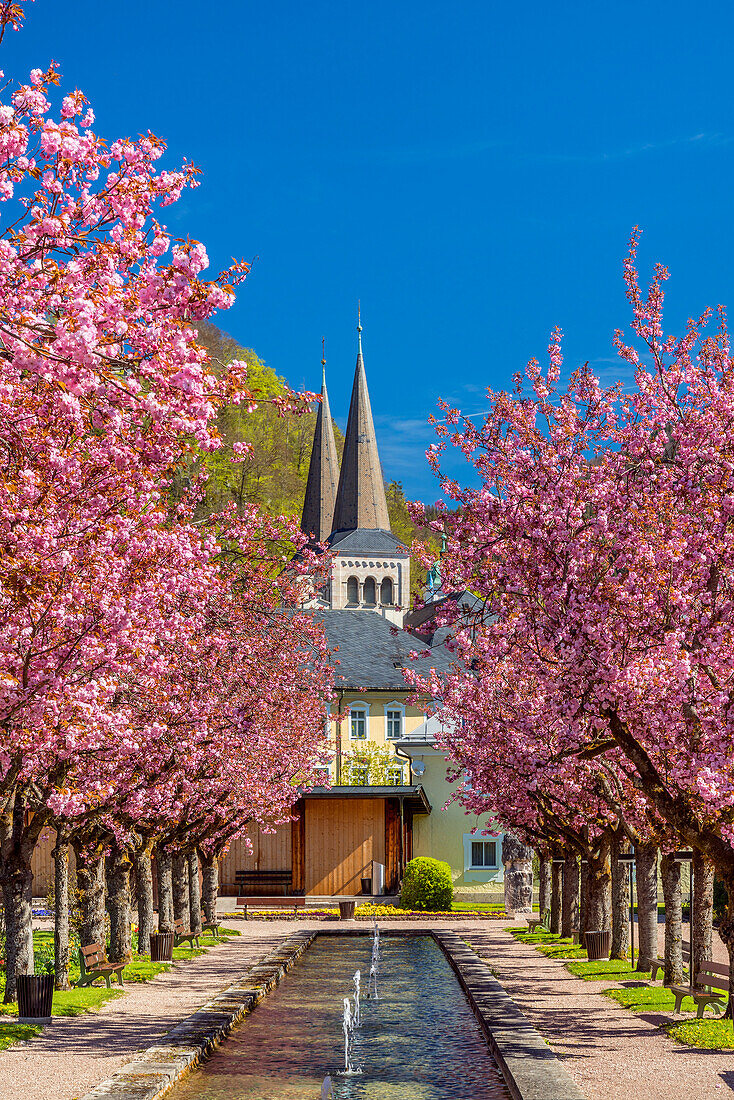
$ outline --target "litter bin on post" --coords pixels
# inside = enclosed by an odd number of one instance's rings
[[[172,933],[151,933],[150,937],[151,961],[159,962],[168,961],[172,961],[172,955],[174,943],[174,934]]]
[[[589,960],[608,960],[610,955],[611,941],[612,933],[610,929],[606,931],[587,931],[585,934],[585,944]]]
[[[361,891],[362,895],[372,895],[372,877],[365,877],[361,879]]]

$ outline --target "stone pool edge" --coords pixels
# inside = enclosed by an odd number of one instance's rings
[[[293,933],[278,947],[262,959],[244,975],[176,1025],[155,1043],[137,1054],[114,1074],[85,1094],[80,1100],[159,1100],[229,1034],[234,1027],[275,988],[317,936],[318,931],[310,930]]]
[[[543,1038],[494,976],[489,967],[459,935],[452,931],[432,930],[431,934],[444,952],[469,1000],[491,1050],[514,1100],[587,1100],[584,1095]]]

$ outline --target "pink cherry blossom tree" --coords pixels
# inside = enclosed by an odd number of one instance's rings
[[[553,333],[546,370],[532,360],[511,394],[489,392],[489,416],[478,428],[449,408],[438,432],[463,451],[481,481],[475,490],[441,477],[444,493],[461,507],[433,524],[448,537],[442,568],[445,587],[467,585],[487,599],[482,629],[459,631],[456,639],[457,671],[452,708],[458,716],[466,693],[484,693],[486,755],[503,721],[510,724],[519,775],[536,790],[546,790],[569,758],[588,761],[617,775],[644,799],[673,835],[715,864],[729,891],[731,908],[719,931],[730,950],[734,991],[734,789],[732,726],[734,578],[732,510],[734,375],[723,309],[690,321],[680,339],[664,335],[662,312],[666,269],[657,265],[648,293],[641,293],[635,265],[637,233],[624,267],[627,293],[632,309],[632,339],[616,336],[618,353],[635,369],[635,386],[603,389],[587,365],[572,373],[568,386],[560,388],[560,332]],[[431,450],[430,459],[439,475],[443,442]],[[516,697],[539,705],[506,711]],[[461,761],[471,769],[477,746]]]

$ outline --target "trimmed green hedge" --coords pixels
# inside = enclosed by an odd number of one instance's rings
[[[453,887],[450,867],[447,863],[428,857],[416,857],[406,865],[401,896],[401,906],[406,909],[425,911],[450,911],[453,898]]]

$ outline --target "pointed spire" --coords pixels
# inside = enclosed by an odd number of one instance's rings
[[[333,530],[370,529],[390,530],[385,491],[364,367],[361,338],[361,313],[358,306],[358,352],[334,515]]]
[[[322,376],[321,401],[318,408],[301,523],[301,529],[305,534],[312,535],[319,541],[325,541],[332,530],[334,509],[339,473],[338,461],[325,377],[325,342],[322,338]]]

